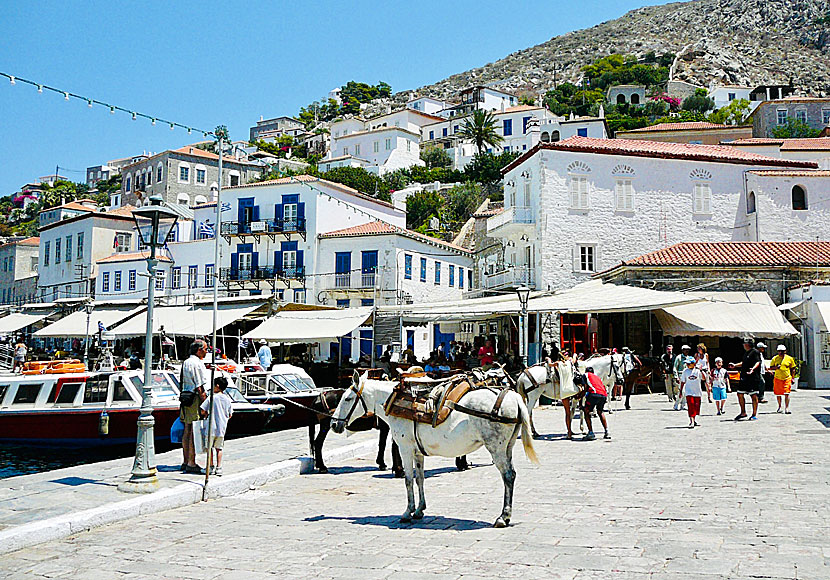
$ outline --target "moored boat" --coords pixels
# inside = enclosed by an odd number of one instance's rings
[[[145,374],[141,370],[80,372],[60,373],[0,374],[0,441],[45,445],[80,446],[115,445],[135,442]],[[172,371],[153,370],[150,396],[155,422],[154,432],[156,439],[169,439],[171,426],[179,415],[179,390],[178,379]],[[234,414],[228,425],[228,436],[257,434],[269,430],[271,422],[281,413],[274,405],[259,405],[248,402],[234,387],[229,387],[228,392],[234,402]]]

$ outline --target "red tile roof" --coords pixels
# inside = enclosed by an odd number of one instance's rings
[[[145,260],[149,258],[149,253],[141,252],[126,252],[122,253],[117,253],[107,257],[97,260],[97,263],[107,263],[122,262],[140,260]],[[160,261],[165,262],[173,262],[170,258],[166,256],[157,254],[156,258]]]
[[[784,139],[767,138],[759,137],[753,137],[751,138],[747,138],[730,141],[722,141],[720,145],[742,145],[740,146],[748,145],[752,146],[759,145],[781,145],[784,141]]]
[[[675,123],[667,122],[631,130],[627,132],[644,132],[667,131],[696,130],[728,129],[747,128],[743,127],[705,122],[681,122]]]
[[[504,211],[504,207],[498,207],[500,208],[489,209],[474,213],[472,217],[478,218],[491,217],[499,214]]]
[[[30,237],[25,239],[18,242],[17,241],[18,244],[27,245],[39,245],[39,242],[40,238],[38,237]]]
[[[382,235],[398,234],[422,242],[443,246],[464,253],[469,253],[469,250],[460,246],[435,238],[430,237],[404,228],[400,228],[386,222],[378,221],[374,221],[346,228],[319,234],[318,238],[333,238],[363,236]]]
[[[747,165],[774,166],[813,169],[818,167],[817,163],[810,161],[796,161],[764,156],[723,145],[706,145],[622,139],[598,139],[574,136],[555,143],[539,143],[501,170],[503,174],[520,164],[540,150],[555,150],[627,156],[714,162]]]
[[[703,266],[707,267],[790,266],[830,266],[830,241],[821,241],[815,242],[804,241],[800,242],[691,242],[679,243],[666,248],[642,255],[622,263],[626,266],[645,266],[680,267]]]
[[[826,177],[830,177],[830,170],[793,170],[771,169],[766,170],[752,170],[748,172],[757,175],[771,177],[817,177],[821,178]]]
[[[81,202],[86,202],[90,203],[95,204],[94,200],[88,199],[82,199],[73,201],[61,205],[41,210],[39,213],[41,213],[58,209],[66,209],[78,211],[92,212],[95,211],[95,207],[89,207],[82,204]]]
[[[780,150],[784,151],[791,150],[804,150],[825,151],[830,150],[830,137],[819,137],[817,138],[811,138],[789,139],[784,140]]]

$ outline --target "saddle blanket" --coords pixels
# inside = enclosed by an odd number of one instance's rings
[[[453,409],[447,406],[447,402],[458,403],[464,395],[475,388],[467,379],[447,381],[427,391],[419,391],[411,388],[406,382],[395,388],[385,404],[385,410],[388,415],[431,425],[435,427],[445,422]]]

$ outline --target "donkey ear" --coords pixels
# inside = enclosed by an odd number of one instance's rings
[[[353,383],[355,384],[359,384],[360,380],[360,374],[356,368],[353,372]]]

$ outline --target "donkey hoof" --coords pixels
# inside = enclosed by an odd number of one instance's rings
[[[404,478],[404,474],[405,475],[403,470],[393,470],[393,477],[396,478]]]
[[[318,472],[322,474],[326,474],[330,472],[329,471],[327,467],[323,465],[318,467]]]
[[[417,512],[417,511],[412,515],[412,519],[415,520],[419,520],[423,519],[424,515],[423,512]]]
[[[535,440],[537,440],[541,438],[541,435],[538,433],[533,432],[532,437]]]
[[[495,522],[493,527],[496,528],[504,528],[508,526],[508,522],[502,517],[499,517]]]
[[[412,517],[409,515],[405,515],[400,518],[400,523],[412,523]]]

